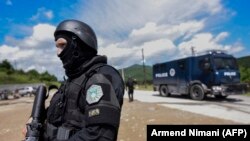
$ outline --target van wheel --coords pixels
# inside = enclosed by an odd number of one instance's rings
[[[203,89],[201,85],[195,84],[191,86],[190,91],[190,95],[191,99],[196,100],[203,100],[205,98],[205,94]]]
[[[171,95],[170,94],[166,85],[162,85],[160,88],[160,95],[163,96],[167,97]]]

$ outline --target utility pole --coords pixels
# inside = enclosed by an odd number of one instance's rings
[[[192,46],[191,47],[192,56],[195,56],[195,52],[194,48],[196,47]]]
[[[124,68],[122,68],[122,76],[124,83],[125,81],[125,77],[124,72]]]
[[[143,67],[144,79],[143,83],[145,86],[146,89],[146,76],[145,65],[144,52],[143,47],[142,49],[142,55]]]

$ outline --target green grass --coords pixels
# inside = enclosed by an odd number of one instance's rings
[[[41,82],[39,79],[39,78],[32,77],[28,75],[24,74],[18,74],[14,73],[10,75],[7,75],[6,72],[0,72],[0,84],[19,84],[32,83],[44,83],[48,86],[54,84],[52,85],[60,86],[60,83],[55,81],[45,81]]]
[[[36,79],[38,78],[34,78],[28,77],[24,75],[17,74],[7,75],[5,72],[1,72],[0,75],[0,84],[11,84],[20,83],[18,84],[27,83],[35,83],[40,82]]]
[[[249,92],[243,95],[247,96],[250,96],[250,92]]]
[[[145,85],[147,86],[143,85],[136,85],[136,90],[140,90],[153,91],[153,85],[147,84]]]

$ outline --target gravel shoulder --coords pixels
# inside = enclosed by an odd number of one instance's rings
[[[146,141],[146,129],[147,125],[152,124],[239,124],[229,120],[225,120],[201,115],[170,108],[159,105],[153,103],[149,103],[141,102],[136,100],[132,102],[128,102],[128,99],[124,98],[124,104],[122,109],[121,122],[118,137],[119,141]],[[21,132],[22,129],[31,112],[34,97],[26,97],[15,100],[0,101],[0,137],[1,141],[18,141],[23,139]]]

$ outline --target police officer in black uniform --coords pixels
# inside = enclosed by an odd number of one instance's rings
[[[134,86],[136,83],[135,79],[134,81],[131,77],[129,77],[126,83],[126,89],[128,89],[128,92],[129,102],[132,102],[134,98],[133,96],[134,94],[134,90],[135,86]]]
[[[58,56],[61,60],[66,74],[68,78],[61,86],[58,91],[51,100],[47,111],[47,115],[44,132],[44,140],[53,141],[65,141],[63,140],[72,141],[115,141],[117,137],[120,120],[121,110],[123,102],[124,86],[121,76],[117,70],[107,64],[107,57],[97,55],[97,40],[94,31],[86,24],[77,20],[64,20],[57,27],[54,34],[57,48],[58,48]]]

